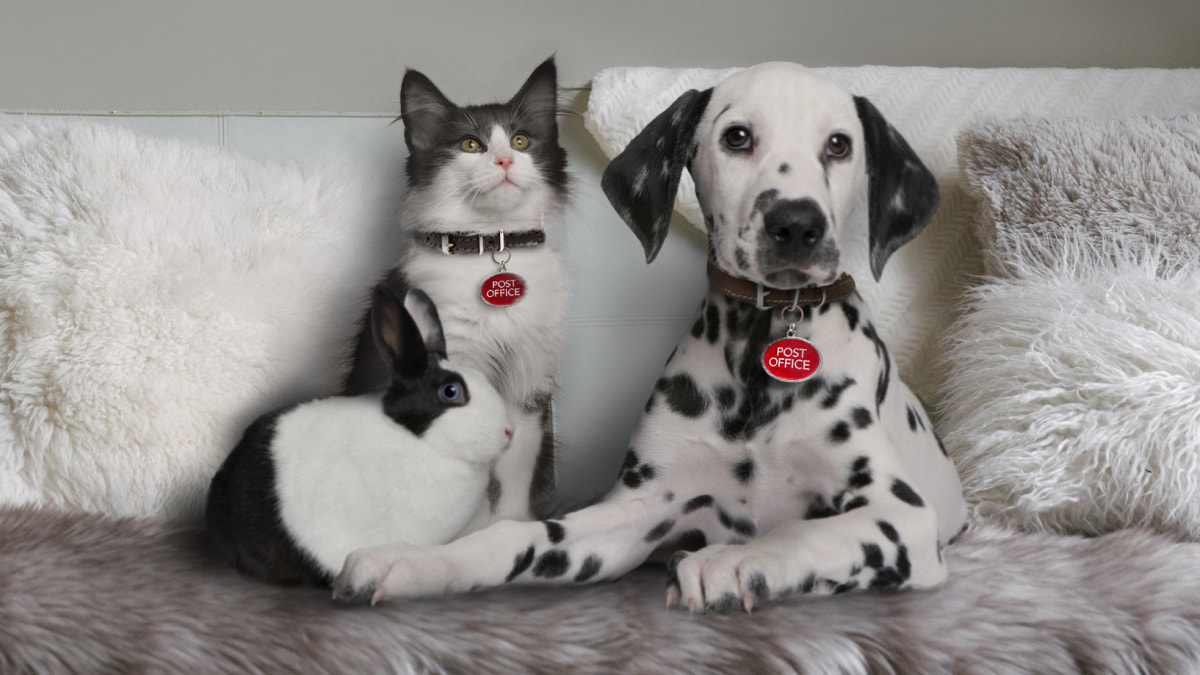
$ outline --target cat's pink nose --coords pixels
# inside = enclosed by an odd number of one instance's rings
[[[508,157],[498,157],[495,163],[499,165],[506,170],[513,164],[513,157]]]

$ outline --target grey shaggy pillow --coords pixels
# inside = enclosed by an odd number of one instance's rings
[[[941,430],[962,476],[965,493],[977,515],[1037,530],[1096,533],[1133,525],[1150,526],[1182,538],[1200,539],[1200,116],[1173,119],[1077,120],[1017,120],[984,123],[960,133],[960,161],[967,191],[980,199],[977,226],[990,274],[968,293],[965,313],[948,331],[942,355],[948,374],[941,390]]]
[[[1020,269],[1038,266],[1054,269],[1060,265],[1053,242],[1066,237],[1089,248],[1146,249],[1147,244],[1164,254],[1192,260],[1200,260],[1200,228],[1196,227],[1200,206],[1200,114],[1169,118],[1138,117],[1108,120],[1064,119],[1016,119],[984,121],[963,130],[958,137],[960,171],[966,192],[980,201],[974,230],[983,247],[986,272],[999,277],[1014,277]]]

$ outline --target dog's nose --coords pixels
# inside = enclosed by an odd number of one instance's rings
[[[819,242],[825,234],[827,223],[825,215],[818,205],[811,199],[777,201],[764,215],[764,226],[767,233],[781,246],[807,249]]]

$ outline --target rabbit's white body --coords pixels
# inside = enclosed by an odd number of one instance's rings
[[[276,487],[283,525],[299,545],[327,572],[337,574],[350,551],[397,541],[426,546],[448,542],[465,527],[484,500],[490,464],[507,445],[504,402],[488,387],[466,378],[472,397],[469,406],[445,412],[419,437],[382,413],[382,395],[327,398],[303,404],[279,417],[270,453],[276,467]]]

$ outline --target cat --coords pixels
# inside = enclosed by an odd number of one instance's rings
[[[401,204],[400,226],[414,236],[385,282],[402,297],[407,288],[422,288],[440,309],[450,359],[482,371],[507,402],[516,427],[511,447],[493,465],[483,506],[461,535],[499,520],[545,518],[556,508],[554,443],[550,429],[550,408],[561,358],[570,279],[562,252],[561,217],[570,193],[566,151],[558,143],[558,94],[556,65],[553,56],[537,67],[512,99],[505,103],[459,106],[452,102],[423,73],[408,69],[401,85],[401,116],[407,148],[407,191]],[[363,331],[347,383],[348,395],[376,391],[386,386],[386,369],[374,352],[369,331]],[[501,270],[501,264],[524,280],[519,302],[507,307],[488,306],[481,296],[481,283]],[[503,230],[505,250],[448,254],[444,248],[498,246]],[[441,236],[452,232],[470,235],[454,240]]]

